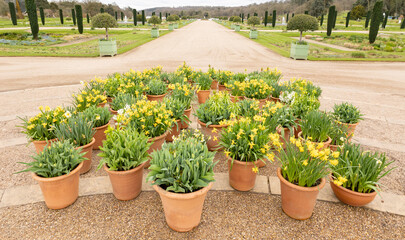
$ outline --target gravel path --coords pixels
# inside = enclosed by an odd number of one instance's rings
[[[318,201],[312,218],[306,221],[298,221],[290,218],[282,212],[280,197],[261,194],[230,192],[212,191],[207,194],[200,225],[188,233],[178,233],[171,230],[165,222],[163,208],[156,192],[142,192],[140,196],[134,200],[128,201],[117,201],[112,194],[84,197],[80,197],[73,205],[65,209],[56,211],[47,209],[44,203],[4,208],[0,209],[0,232],[3,239],[163,239],[200,239],[327,239],[337,237],[343,239],[351,238],[378,239],[405,239],[405,217],[377,212],[361,208],[350,207],[342,204],[337,204]]]

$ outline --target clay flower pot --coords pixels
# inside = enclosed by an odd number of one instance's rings
[[[95,132],[94,136],[95,142],[93,145],[93,150],[98,150],[100,146],[102,146],[103,143],[101,142],[104,141],[106,139],[106,135],[105,132],[107,129],[109,125],[109,123],[106,124],[106,125],[94,128]]]
[[[92,141],[88,144],[83,146],[78,147],[75,149],[82,149],[82,153],[85,153],[84,158],[86,158],[88,159],[83,161],[83,166],[80,172],[80,174],[87,173],[91,168],[92,158],[93,146],[95,142],[95,138],[93,137]]]
[[[350,141],[354,134],[356,128],[359,123],[353,124],[346,123],[342,123],[343,125],[347,127],[348,139]]]
[[[198,118],[197,120],[198,122],[201,126],[201,132],[206,136],[211,138],[207,140],[207,146],[210,151],[220,150],[219,141],[221,134],[222,129],[227,127],[227,125],[209,125],[207,128],[207,125],[199,120]]]
[[[337,151],[340,146],[338,145],[329,145],[330,150],[333,151]]]
[[[252,168],[256,167],[259,161],[254,162],[256,163],[251,162],[247,162],[239,161],[234,159],[233,161],[233,165],[231,167],[232,159],[228,157],[227,156],[228,162],[229,180],[229,184],[235,189],[239,191],[248,191],[254,188],[256,179],[257,173],[253,172]]]
[[[42,152],[44,148],[47,144],[52,145],[50,144],[59,140],[56,138],[53,139],[41,141],[34,140],[32,141],[36,150],[37,154],[38,153]]]
[[[106,165],[103,166],[105,171],[108,173],[113,190],[114,196],[119,200],[123,200],[123,201],[135,199],[140,193],[142,188],[143,171],[145,163],[142,164],[135,168],[130,170],[124,171],[110,171]]]
[[[290,130],[289,128],[285,128],[279,127],[275,130],[277,130],[277,132],[280,136],[280,142],[281,142],[284,149],[288,146],[285,144],[290,142],[289,137],[290,139]],[[283,135],[284,133],[284,137],[283,139]]]
[[[199,90],[197,94],[198,98],[198,103],[200,104],[204,103],[209,99],[210,91],[211,90]]]
[[[328,136],[328,140],[322,143],[325,145],[321,148],[318,150],[322,150],[328,148],[330,144],[332,141],[333,140],[329,137]],[[303,140],[302,133],[301,131],[298,135],[298,138],[302,140],[302,141],[306,141],[305,140],[304,138]],[[315,143],[317,143],[316,141]]]
[[[164,98],[167,94],[166,92],[165,94],[159,95],[147,95],[147,99],[150,101],[155,101],[162,102]]]
[[[111,108],[109,109],[112,114],[114,115],[118,115],[118,111],[116,111]]]
[[[275,103],[280,102],[280,98],[276,98],[271,96],[270,99]]]
[[[165,141],[165,139],[168,133],[168,131],[163,134],[159,136],[152,138],[149,139],[148,142],[149,143],[153,142],[152,143],[152,144],[148,150],[147,151],[150,155],[153,151],[158,150],[160,150],[162,146]],[[145,162],[144,168],[148,168],[150,165],[150,160],[146,161],[148,162]]]
[[[282,176],[281,172],[281,168],[277,168],[277,175],[280,181],[281,192],[282,208],[285,213],[292,218],[299,220],[303,220],[307,219],[311,217],[314,209],[319,191],[323,188],[326,182],[324,178],[321,179],[321,183],[317,186],[311,187],[302,187],[289,182]]]
[[[242,96],[235,96],[231,95],[230,97],[232,102],[234,102],[235,103],[240,101],[243,100],[244,97]]]
[[[78,197],[79,187],[79,179],[80,171],[84,163],[80,163],[75,169],[68,174],[56,177],[48,178],[41,177],[32,172],[33,179],[37,181],[40,187],[46,204],[48,208],[53,209],[61,209],[69,206],[75,202]]]
[[[181,120],[176,120],[177,124],[177,125],[173,123],[173,125],[171,129],[166,136],[165,140],[168,142],[172,142],[173,141],[173,137],[177,137],[180,133],[181,129],[180,128],[180,124]]]
[[[105,107],[106,103],[102,103],[98,104],[98,107],[102,108]]]
[[[266,162],[265,160],[261,161],[263,160],[259,160],[255,163],[256,165],[256,166],[260,168],[265,167],[267,163]]]
[[[333,191],[336,197],[342,202],[352,206],[363,206],[373,201],[377,193],[376,191],[369,193],[362,193],[356,192],[333,183],[333,178],[329,175],[330,184]]]
[[[268,100],[268,98],[262,99],[254,99],[246,97],[243,98],[248,99],[255,100],[259,101],[259,108],[262,109],[264,105],[265,105]]]
[[[225,85],[218,84],[218,90],[221,91],[226,91],[226,89]]]
[[[195,192],[189,193],[178,193],[170,192],[166,191],[159,186],[153,184],[153,187],[159,195],[161,199],[164,210],[166,221],[169,227],[174,230],[180,232],[186,232],[191,230],[199,224],[200,222],[203,206],[207,193],[214,183],[210,182],[207,187],[205,187]]]
[[[211,85],[211,89],[213,90],[217,90],[218,88],[218,81],[217,80],[213,80]]]
[[[184,111],[184,115],[187,116],[188,119],[191,120],[190,118],[191,116],[192,107],[190,107],[190,108]],[[188,128],[189,124],[185,122],[181,122],[180,120],[180,129],[184,129]]]

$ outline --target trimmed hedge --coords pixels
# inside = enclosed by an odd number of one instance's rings
[[[44,24],[45,26],[45,17],[44,10],[41,6],[39,9],[41,21],[43,26]]]
[[[379,29],[380,24],[382,20],[382,14],[383,2],[381,1],[377,1],[374,6],[372,13],[371,18],[369,33],[369,43],[371,44],[375,42]]]
[[[335,12],[335,6],[330,6],[328,14],[327,29],[327,36],[331,36],[333,27],[333,24]]]
[[[37,40],[38,38],[38,34],[39,30],[38,21],[37,10],[35,2],[35,0],[25,0],[26,7],[26,11],[27,11],[30,24],[31,32],[33,36],[33,39]]]
[[[61,9],[59,9],[59,12],[60,22],[63,26],[64,23],[63,10]]]
[[[276,24],[276,10],[273,10],[272,23],[272,27],[274,28]]]
[[[9,2],[8,4],[9,6],[10,14],[12,22],[13,25],[17,25],[17,19],[15,6],[13,2]]]
[[[75,5],[76,16],[77,20],[77,24],[79,33],[82,34],[83,32],[83,16],[82,9],[81,5]]]
[[[71,9],[72,15],[73,25],[76,25],[76,16],[75,9]]]

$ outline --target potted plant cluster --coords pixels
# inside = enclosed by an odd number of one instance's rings
[[[178,138],[172,143],[163,145],[162,149],[152,153],[152,157],[150,171],[146,179],[150,181],[156,191],[160,196],[165,214],[166,221],[169,227],[178,232],[186,232],[191,230],[199,224],[201,217],[204,201],[208,191],[212,186],[214,179],[213,169],[215,165],[213,161],[215,154],[208,151],[207,147],[203,141],[194,137]]]
[[[238,112],[238,116],[249,118],[253,118],[255,116],[260,114],[259,101],[252,99],[245,99],[238,102],[237,103],[239,109]]]
[[[98,107],[92,106],[88,108],[83,112],[83,113],[87,119],[93,123],[94,137],[95,141],[93,145],[93,150],[98,150],[102,143],[106,138],[106,136],[105,132],[109,126],[109,122],[112,117],[108,107]]]
[[[226,84],[230,81],[233,74],[231,71],[219,71],[217,75],[218,85],[218,89],[221,91],[225,91],[226,89],[225,83]]]
[[[198,102],[201,104],[206,102],[210,95],[210,91],[213,80],[210,76],[209,74],[202,73],[198,75],[200,76],[196,76],[194,80],[195,83],[198,87],[197,94],[198,98]]]
[[[133,95],[129,93],[118,93],[114,98],[111,103],[109,103],[110,108],[110,112],[115,115],[117,115],[119,110],[122,109],[124,109],[126,106],[130,106],[136,103],[139,98],[138,98]]]
[[[113,40],[109,39],[108,31],[108,27],[109,28],[119,27],[114,17],[107,13],[100,13],[92,17],[91,23],[93,28],[105,28],[106,32],[106,37],[105,39],[101,39],[99,40],[99,44],[100,56],[103,56],[108,55],[113,56],[117,54],[117,45],[116,40]]]
[[[381,178],[389,174],[394,168],[388,168],[393,162],[388,161],[385,153],[372,152],[368,151],[363,151],[359,145],[351,143],[346,143],[338,150],[342,153],[339,156],[338,163],[331,166],[330,184],[335,195],[342,202],[352,206],[363,206],[373,201],[377,193],[381,190],[381,185],[378,183]]]
[[[159,79],[154,79],[150,80],[146,87],[146,91],[148,100],[153,101],[163,101],[164,98],[167,94],[167,88],[166,84]]]
[[[252,29],[251,27],[249,37],[252,39],[257,39],[258,37],[258,31],[259,30],[255,29],[255,26],[260,24],[260,20],[258,16],[253,16],[248,19],[248,24],[252,26]]]
[[[312,16],[305,14],[299,14],[297,15],[296,15],[288,21],[287,26],[287,30],[298,30],[300,33],[300,38],[298,42],[292,43],[291,44],[290,58],[297,59],[303,59],[307,60],[309,51],[309,47],[308,43],[302,40],[302,33],[308,31],[313,31],[318,30],[318,22],[316,18]]]
[[[151,36],[152,38],[156,38],[159,37],[159,28],[155,26],[161,23],[161,19],[157,16],[155,15],[150,18],[149,18],[148,22],[149,24],[153,24],[153,26],[151,30]]]
[[[103,158],[100,161],[98,168],[103,167],[108,174],[113,188],[113,193],[116,198],[120,200],[130,200],[135,198],[140,194],[142,187],[142,179],[144,166],[149,158],[148,150],[152,144],[147,140],[149,139],[144,133],[140,133],[135,129],[130,127],[121,129],[119,127],[114,129],[109,128],[106,140],[100,148],[102,152],[98,155]]]
[[[244,91],[244,95],[246,98],[255,99],[259,101],[259,107],[262,108],[266,101],[268,101],[272,91],[272,87],[267,84],[263,79],[258,80],[254,79],[244,82],[245,83],[243,87]]]
[[[194,98],[195,98],[195,94],[194,94],[197,88],[192,86],[188,82],[186,83],[185,82],[181,83],[169,84],[169,89],[171,89],[171,96],[173,99],[177,99],[181,101],[186,107],[184,111],[184,116],[185,114],[186,120],[184,121],[180,121],[180,129],[184,129],[189,127],[188,126],[191,115],[192,108],[191,103]]]
[[[346,103],[336,104],[334,105],[332,114],[335,120],[340,124],[345,125],[348,129],[348,137],[350,140],[354,134],[356,128],[360,121],[361,120],[363,120],[362,116],[363,116],[358,108],[349,103],[345,102]]]
[[[331,118],[326,113],[319,111],[309,111],[302,120],[300,124],[302,131],[298,135],[300,139],[304,140],[310,140],[313,142],[319,143],[320,146],[322,146],[322,149],[328,148],[332,140],[329,136],[329,132],[331,131],[332,125]]]
[[[182,124],[189,124],[187,123],[191,121],[189,119],[185,114],[185,110],[187,110],[189,106],[189,103],[182,100],[178,98],[174,98],[172,97],[170,98],[166,98],[165,100],[165,104],[167,108],[171,113],[171,116],[174,120],[171,130],[170,129],[165,139],[169,142],[172,142],[174,137],[177,137],[180,133],[181,128],[180,128]]]

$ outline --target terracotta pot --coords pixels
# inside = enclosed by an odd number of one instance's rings
[[[240,101],[243,100],[244,97],[242,96],[233,96],[231,95],[230,97],[232,102],[234,102],[235,103]]]
[[[210,94],[210,90],[199,90],[197,94],[198,98],[198,103],[201,104],[206,102],[209,98]]]
[[[376,191],[369,193],[361,193],[350,190],[341,186],[339,186],[333,183],[333,180],[331,176],[329,176],[330,184],[333,191],[336,197],[342,202],[352,206],[363,206],[373,201],[377,193]]]
[[[323,142],[324,146],[318,150],[322,150],[328,148],[330,144],[332,141],[333,140],[329,137],[328,136],[328,140]],[[302,140],[303,141],[305,141],[305,139],[303,139],[302,134],[302,132],[301,132],[298,134],[298,138]],[[316,141],[315,143],[317,143]]]
[[[330,150],[333,151],[337,151],[340,146],[338,145],[329,145]]]
[[[181,120],[176,120],[177,124],[177,125],[173,123],[173,125],[171,129],[171,131],[169,131],[165,139],[167,142],[171,142],[173,141],[173,137],[177,137],[180,133],[181,129],[180,128],[180,124]]]
[[[159,186],[153,184],[153,187],[159,195],[161,199],[164,210],[166,221],[169,227],[174,230],[180,232],[186,232],[191,230],[199,224],[200,222],[203,206],[207,193],[212,187],[213,183],[211,181],[208,186],[201,189],[195,192],[189,193],[178,193],[170,192],[166,191]]]
[[[191,115],[192,107],[190,107],[190,108],[184,111],[184,115],[188,117],[187,118],[191,121],[191,117],[190,119]],[[189,124],[190,123],[185,122],[181,122],[180,120],[180,129],[184,129],[188,128]]]
[[[301,129],[300,122],[301,124],[301,119],[296,119],[295,122],[297,125],[297,127],[294,127],[294,134],[295,138],[298,138],[298,134],[302,131]]]
[[[113,100],[114,98],[111,97],[107,97],[107,103],[110,104]]]
[[[75,148],[78,149],[82,149],[81,153],[85,153],[84,158],[86,158],[88,159],[83,161],[83,166],[80,172],[80,174],[87,173],[91,168],[92,159],[93,145],[95,143],[95,139],[94,136],[92,140],[89,144],[79,147]]]
[[[208,140],[207,141],[207,146],[210,151],[214,151],[219,150],[221,149],[219,145],[219,141],[221,134],[222,129],[227,127],[227,125],[209,125],[207,128],[207,125],[199,120],[198,118],[197,120],[198,122],[201,126],[201,132],[206,136],[211,138]],[[215,131],[216,128],[216,132],[212,132],[213,130]],[[216,140],[214,139],[215,137],[216,139]]]
[[[150,101],[155,101],[162,102],[164,98],[167,94],[166,92],[165,94],[159,95],[147,95],[147,99]]]
[[[277,168],[277,175],[280,181],[281,192],[282,208],[285,213],[292,218],[299,220],[303,220],[307,219],[311,217],[314,209],[319,191],[323,188],[326,182],[324,178],[321,179],[321,183],[317,186],[311,187],[302,187],[289,182],[282,176],[281,172],[281,168]]]
[[[280,136],[280,142],[281,142],[284,149],[288,146],[285,144],[290,142],[289,137],[290,139],[290,130],[289,128],[285,128],[279,127],[275,130],[277,130],[277,132]],[[284,137],[283,139],[283,135],[284,133]]]
[[[266,160],[260,161],[262,160],[260,160],[256,162],[256,166],[260,168],[265,167],[267,163]]]
[[[265,105],[268,100],[268,98],[262,99],[254,99],[246,97],[244,97],[244,99],[248,99],[255,100],[259,101],[259,108],[262,109],[264,105]]]
[[[99,106],[98,107],[102,108],[106,106],[105,105],[108,103],[101,103],[97,105]]]
[[[32,141],[36,150],[37,153],[39,153],[43,151],[44,147],[48,144],[50,145],[52,143],[58,141],[58,140],[59,139],[55,138],[53,139],[52,139],[45,141],[46,140],[42,141],[38,141],[34,140]]]
[[[276,102],[280,102],[280,98],[276,98],[271,96],[270,98],[273,102],[278,103]]]
[[[252,170],[259,161],[254,162],[256,163],[251,162],[247,162],[239,161],[234,159],[233,161],[233,165],[231,167],[232,159],[228,157],[227,156],[228,162],[229,180],[229,184],[235,189],[239,191],[248,191],[254,188],[257,174]]]
[[[104,170],[108,173],[111,183],[113,189],[113,193],[115,197],[119,200],[124,200],[124,201],[133,199],[137,197],[140,193],[142,188],[143,176],[143,172],[144,166],[146,162],[133,169],[125,171],[110,171],[108,167],[104,164]]]
[[[218,90],[221,91],[226,91],[226,89],[225,85],[218,84]]]
[[[75,202],[78,197],[79,187],[79,179],[80,171],[84,163],[80,163],[75,169],[68,174],[56,177],[48,178],[41,177],[32,172],[32,177],[38,182],[40,187],[46,204],[48,208],[53,209],[61,209],[71,205]]]
[[[94,136],[93,136],[95,140],[95,144],[94,142],[93,147],[94,150],[98,150],[100,146],[102,146],[103,145],[102,140],[103,142],[106,138],[106,136],[105,132],[107,129],[109,125],[109,123],[106,124],[106,125],[94,128],[95,132]]]
[[[211,85],[211,89],[216,90],[218,89],[218,81],[217,80],[213,80]]]
[[[168,131],[163,134],[157,137],[152,138],[148,139],[148,143],[149,143],[153,142],[151,146],[150,147],[147,152],[150,154],[154,151],[156,150],[160,150],[162,146],[165,141],[165,139],[168,133]],[[150,165],[150,160],[149,160],[145,163],[144,168],[148,168]]]
[[[111,108],[109,109],[112,114],[114,115],[118,115],[118,111],[116,111]]]
[[[356,128],[359,123],[354,124],[342,123],[343,125],[347,127],[348,139],[350,141],[354,134]]]

